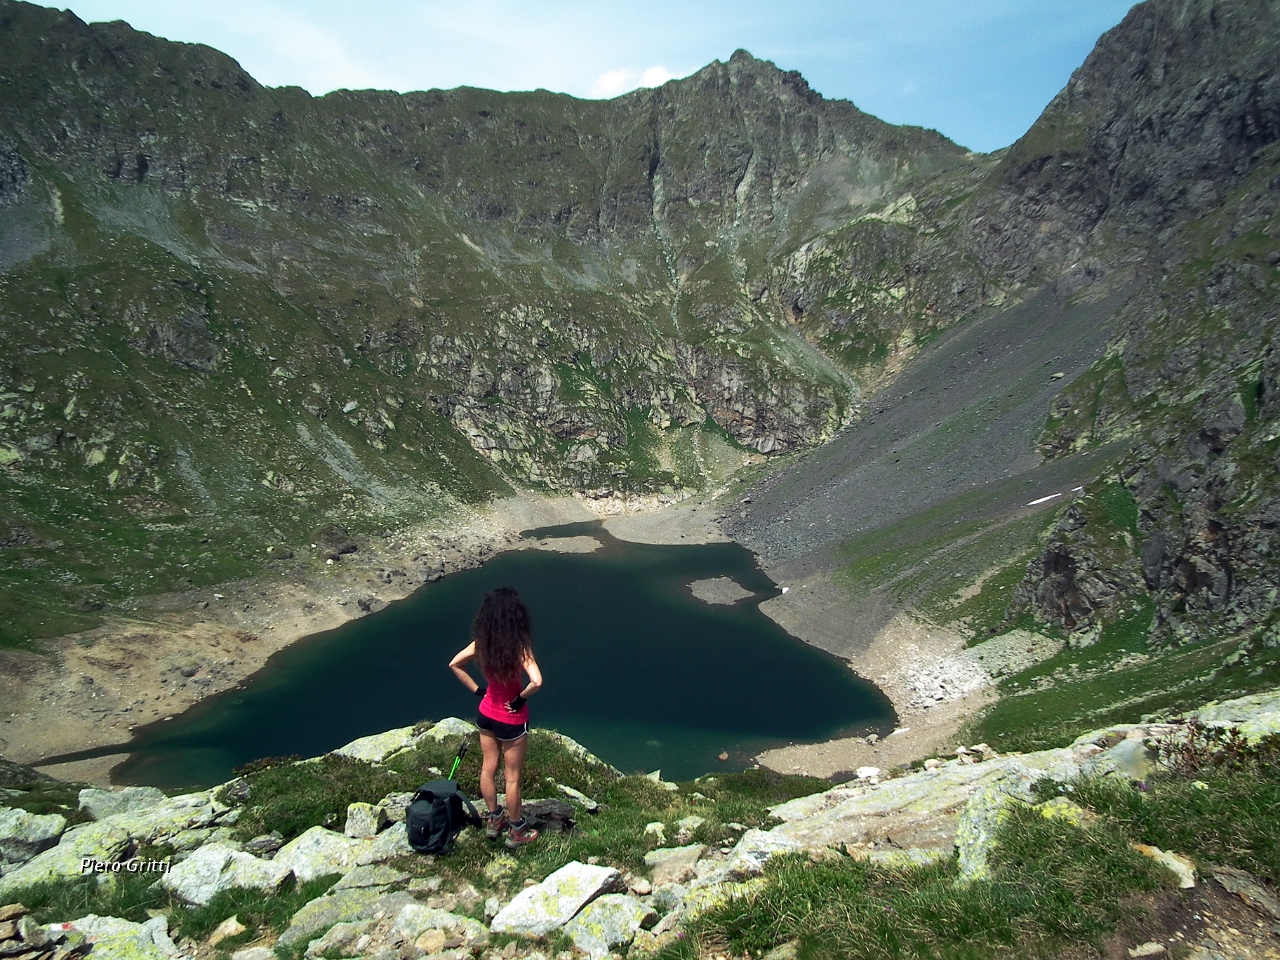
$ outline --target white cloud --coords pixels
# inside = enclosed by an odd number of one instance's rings
[[[605,99],[616,97],[640,87],[652,87],[659,86],[674,78],[674,74],[662,65],[654,65],[642,71],[634,68],[620,68],[608,71],[600,75],[595,81],[587,94],[588,98]]]

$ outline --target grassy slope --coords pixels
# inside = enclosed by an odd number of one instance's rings
[[[1144,919],[1141,897],[1171,887],[1172,877],[1128,848],[1133,840],[1192,855],[1202,870],[1215,863],[1239,866],[1274,884],[1280,877],[1280,855],[1272,831],[1280,792],[1275,738],[1249,749],[1218,736],[1170,747],[1176,766],[1138,785],[1114,779],[1038,784],[1041,800],[1066,794],[1095,814],[1084,826],[1017,805],[999,826],[990,879],[958,884],[954,858],[927,867],[892,869],[833,853],[826,858],[784,857],[771,861],[762,884],[705,914],[661,954],[673,960],[729,951],[758,956],[778,945],[794,941],[801,957],[913,957],[1041,956],[1092,942]],[[643,875],[643,854],[657,843],[643,826],[696,814],[705,819],[693,839],[710,844],[731,844],[744,826],[768,826],[767,805],[823,788],[824,782],[760,771],[700,778],[672,793],[644,777],[621,777],[569,754],[558,742],[534,733],[526,773],[528,793],[554,792],[553,782],[574,786],[602,803],[568,835],[549,835],[513,855],[468,830],[447,858],[406,857],[394,864],[414,876],[439,876],[447,893],[474,886],[482,900],[458,909],[478,916],[484,896],[508,897],[569,861],[590,858]],[[381,766],[329,757],[318,762],[259,764],[245,772],[251,797],[235,830],[243,839],[274,828],[288,839],[314,824],[340,825],[348,801],[375,801],[387,791],[411,789],[451,758],[449,746],[429,744]],[[249,930],[217,947],[218,957],[286,925],[293,911],[331,885],[333,878],[319,880],[265,899],[249,891],[228,891],[201,908],[186,907],[151,886],[151,877],[123,874],[106,882],[82,881],[30,889],[21,898],[46,923],[93,913],[145,920],[156,909],[168,913],[176,933],[199,940],[234,913]],[[461,785],[476,794],[474,760],[462,769]],[[165,856],[167,850],[151,847],[140,856]]]

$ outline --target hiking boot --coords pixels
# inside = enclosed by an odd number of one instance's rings
[[[539,831],[528,825],[527,820],[523,819],[518,825],[514,823],[510,825],[505,842],[506,848],[514,850],[537,839]]]
[[[508,819],[505,811],[500,810],[495,813],[487,812],[484,819],[484,832],[486,837],[491,840],[496,840],[508,825]]]

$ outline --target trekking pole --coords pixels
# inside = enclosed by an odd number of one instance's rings
[[[448,779],[453,780],[457,769],[466,753],[469,745],[468,741],[464,740],[460,745],[450,771]]]

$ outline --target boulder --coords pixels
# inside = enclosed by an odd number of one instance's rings
[[[276,893],[293,873],[290,867],[279,862],[262,860],[243,852],[232,844],[212,843],[198,849],[183,861],[161,876],[160,885],[188,903],[204,905],[220,892],[234,888],[256,889],[268,893]]]
[[[273,950],[267,947],[250,947],[239,950],[232,954],[232,960],[278,960]]]
[[[37,815],[20,809],[0,808],[0,859],[15,863],[24,863],[40,853],[56,845],[66,826],[66,818],[57,814]]]
[[[162,799],[151,806],[134,808],[102,817],[100,823],[117,827],[127,832],[130,838],[146,843],[167,843],[183,831],[232,823],[239,812],[215,798],[216,789]]]
[[[396,729],[357,739],[333,751],[334,755],[375,763],[379,763],[396,753],[413,747],[422,742],[425,735],[415,725]]]
[[[441,720],[435,724],[426,732],[425,736],[439,742],[449,738],[458,737],[469,737],[475,734],[477,728],[472,724],[464,720],[454,717],[449,717]]]
[[[343,877],[331,888],[331,892],[348,889],[384,887],[405,883],[410,879],[410,875],[402,871],[380,864],[358,865]]]
[[[599,803],[576,789],[566,785],[557,783],[556,786],[558,790],[568,797],[582,806],[589,814],[596,814],[599,810]]]
[[[413,797],[413,792],[404,792],[402,793],[391,793],[378,801],[377,806],[383,808],[389,820],[393,823],[399,823],[405,820],[407,815],[407,808]]]
[[[339,923],[330,928],[324,935],[311,941],[306,948],[305,955],[309,958],[328,956],[351,957],[357,954],[356,944],[373,926],[373,921],[366,921]]]
[[[1157,757],[1155,750],[1146,745],[1142,737],[1129,737],[1084,761],[1081,765],[1081,772],[1087,775],[1098,775],[1114,773],[1132,780],[1143,780],[1155,770]]]
[[[175,859],[180,860],[193,851],[210,843],[220,843],[233,846],[237,849],[244,850],[244,845],[234,839],[233,831],[228,828],[220,827],[216,828],[198,828],[182,831],[170,837],[168,844],[174,851]]]
[[[584,906],[602,894],[625,892],[626,886],[620,871],[610,867],[588,865],[574,860],[551,874],[541,883],[523,890],[495,916],[490,928],[495,932],[541,936],[565,924]]]
[[[345,836],[352,838],[370,838],[375,836],[391,822],[385,809],[368,803],[356,802],[348,805],[347,816],[344,831]]]
[[[1154,846],[1137,843],[1130,843],[1132,849],[1152,859],[1174,874],[1178,881],[1178,886],[1182,889],[1190,889],[1196,887],[1196,870],[1194,862],[1184,855],[1164,850]]]
[[[436,930],[443,932],[448,939],[460,938],[464,947],[478,947],[488,944],[489,932],[480,922],[473,919],[419,904],[413,903],[401,908],[391,929],[392,934],[401,936],[412,942],[417,941],[429,931]]]
[[[175,960],[183,956],[167,934],[167,918],[158,917],[141,924],[114,917],[102,917],[91,914],[76,920],[51,925],[46,928],[53,935],[80,934],[92,947],[92,956],[99,960]]]
[[[386,893],[382,888],[359,888],[333,892],[310,901],[294,914],[287,929],[279,938],[278,945],[284,947],[310,941],[318,934],[338,923],[349,923],[394,915],[406,906],[416,902],[410,894],[403,892]]]
[[[371,840],[366,841],[367,845],[356,859],[356,865],[364,865],[380,863],[393,858],[415,853],[407,840],[407,829],[403,821],[394,824]]]
[[[678,908],[689,892],[687,887],[679,883],[668,883],[655,886],[650,902],[660,912],[667,913]]]
[[[169,799],[162,791],[154,787],[142,786],[138,787],[126,787],[119,791],[112,791],[95,788],[82,789],[79,793],[79,808],[87,813],[93,820],[101,820],[107,817],[137,810],[144,810],[165,802]]]
[[[767,861],[778,854],[796,852],[803,849],[802,845],[785,835],[753,829],[747,831],[734,847],[724,868],[727,878],[732,881],[739,881],[761,874]]]
[[[82,876],[82,860],[107,863],[114,862],[130,847],[130,837],[126,831],[107,822],[91,824],[67,833],[57,845],[37,855],[28,862],[0,878],[0,902],[5,902],[11,893],[34,884],[53,882]]]
[[[706,823],[705,818],[697,815],[690,815],[681,819],[676,822],[678,843],[686,843],[693,838],[695,831]]]
[[[244,924],[240,922],[236,914],[224,920],[214,929],[205,942],[207,947],[215,947],[224,940],[240,935],[248,929]]]
[[[995,834],[1001,822],[1006,819],[1010,797],[997,783],[983,787],[971,797],[958,819],[955,843],[958,855],[960,882],[991,879],[989,857],[995,845]]]
[[[265,859],[274,856],[284,845],[283,835],[278,831],[272,831],[272,833],[259,835],[243,844],[243,851]]]
[[[659,848],[645,854],[644,862],[651,870],[651,882],[655,888],[674,883],[683,883],[693,877],[695,865],[707,848],[702,844],[694,844],[686,846],[671,848]]]
[[[658,915],[652,908],[625,894],[605,894],[588,904],[564,926],[564,930],[573,942],[575,947],[593,958],[605,958],[616,947],[626,948],[640,929],[653,926],[658,921]]]
[[[369,852],[372,844],[370,840],[353,839],[316,825],[278,850],[272,862],[291,869],[300,882],[304,882],[329,874],[345,874],[356,866],[361,855]]]
[[[1271,734],[1280,733],[1280,689],[1208,705],[1192,714],[1206,724],[1217,726],[1237,726],[1251,742]]]
[[[952,851],[959,817],[971,797],[984,787],[999,782],[1006,793],[1030,800],[1030,786],[1046,776],[1063,782],[1078,775],[1081,755],[1071,747],[1018,756],[974,762],[969,758],[948,761],[939,766],[876,784],[853,782],[769,808],[772,815],[786,822],[769,831],[789,838],[808,849],[882,842],[889,836],[898,847]]]
[[[524,801],[522,813],[531,821],[532,826],[544,833],[555,832],[570,832],[575,825],[574,808],[569,802],[557,799],[534,799]]]

